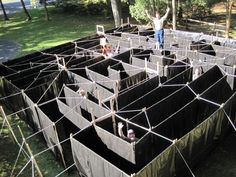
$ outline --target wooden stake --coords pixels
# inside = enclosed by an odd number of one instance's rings
[[[42,172],[41,172],[37,163],[33,155],[32,150],[31,150],[29,145],[26,141],[26,139],[25,139],[22,131],[19,125],[18,124],[18,128],[23,140],[25,143],[27,150],[30,155],[32,159],[32,163],[33,162],[38,173],[39,177],[43,177]]]
[[[19,143],[15,135],[15,133],[14,133],[12,128],[9,122],[3,109],[2,106],[0,106],[0,110],[3,117],[6,122],[9,129],[13,137],[13,138],[18,145]]]
[[[113,113],[112,115],[113,129],[114,134],[117,135],[116,126],[115,116]],[[113,102],[114,104],[113,99],[110,99],[110,104],[111,112],[114,113],[114,107]]]

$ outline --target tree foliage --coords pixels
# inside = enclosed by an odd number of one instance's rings
[[[193,18],[197,18],[201,19],[211,14],[211,7],[216,3],[221,2],[223,1],[217,0],[179,0],[179,1],[178,5],[182,7],[177,7],[177,15],[181,9],[181,14],[186,17]],[[144,0],[136,0],[134,4],[130,6],[130,10],[131,16],[137,20],[138,21],[148,21],[148,19],[144,11],[146,8],[152,16],[157,9],[162,15],[166,9],[166,5],[171,6],[171,1],[167,0],[152,0],[148,1]]]
[[[132,17],[136,19],[136,20],[140,22],[144,21],[148,21],[149,20],[146,15],[145,13],[145,9],[147,9],[151,15],[154,15],[155,11],[157,10],[161,12],[161,13],[165,11],[166,9],[167,1],[161,0],[152,0],[148,1],[144,0],[136,0],[134,4],[135,5],[130,5],[130,13]]]

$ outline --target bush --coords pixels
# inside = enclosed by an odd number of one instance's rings
[[[166,1],[162,0],[147,1],[145,0],[136,0],[134,4],[135,5],[130,5],[130,13],[132,17],[136,19],[136,20],[140,22],[149,21],[145,12],[145,8],[146,9],[149,11],[150,15],[154,15],[154,13],[157,9],[158,10],[162,13],[164,13],[166,9]]]

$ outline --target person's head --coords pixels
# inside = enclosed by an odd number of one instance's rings
[[[157,19],[160,19],[160,14],[157,10],[155,16]]]
[[[127,137],[132,140],[135,140],[135,134],[133,130],[134,129],[129,129],[127,133]]]
[[[79,90],[79,95],[81,96],[85,96],[85,92],[81,87]]]

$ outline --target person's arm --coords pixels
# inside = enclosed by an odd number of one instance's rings
[[[170,9],[168,6],[165,14],[162,18],[163,21],[167,19]]]
[[[150,20],[153,20],[153,17],[149,15],[151,14],[148,13],[148,10],[145,10],[145,12],[147,16]]]
[[[125,139],[126,138],[123,132],[123,126],[124,126],[122,122],[119,122],[118,125],[118,133],[121,138]]]

